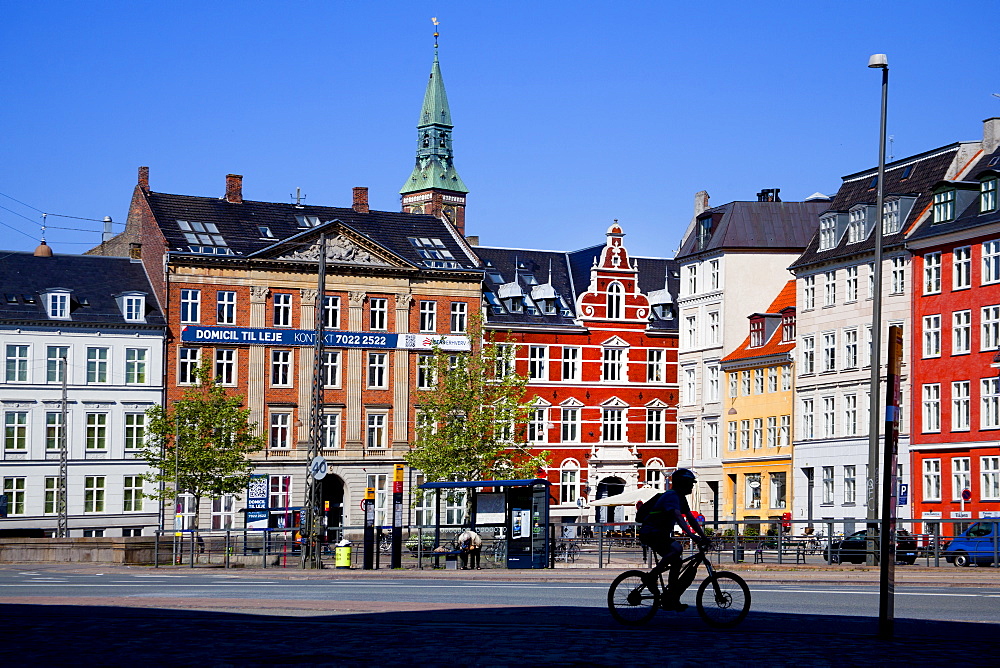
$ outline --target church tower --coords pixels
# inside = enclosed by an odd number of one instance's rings
[[[428,214],[447,219],[463,237],[465,233],[465,207],[468,190],[455,169],[453,162],[452,139],[453,125],[435,43],[435,54],[418,124],[418,138],[416,164],[410,176],[400,191],[403,212]]]

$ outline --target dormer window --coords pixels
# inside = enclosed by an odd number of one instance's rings
[[[819,238],[819,251],[831,249],[836,245],[836,216],[829,216],[820,219]]]
[[[259,233],[261,238],[268,239],[272,239],[276,237],[268,226],[258,226]]]
[[[751,320],[750,327],[750,346],[756,348],[764,345],[764,323],[763,319]]]
[[[865,238],[866,226],[866,208],[859,208],[850,212],[847,234],[849,244],[861,242]]]
[[[955,216],[955,189],[950,189],[935,194],[933,198],[933,223],[938,223],[947,222],[953,220]]]
[[[782,314],[782,343],[789,343],[795,341],[796,331],[795,311],[791,310]]]
[[[530,273],[523,273],[521,275],[526,285],[531,286],[538,285],[538,281],[534,275]]]
[[[997,210],[997,189],[998,179],[994,177],[982,181],[980,187],[980,213]]]
[[[449,268],[454,269],[459,267],[453,255],[446,247],[442,240],[438,238],[408,237],[409,241],[417,250],[418,255],[423,258],[425,266],[435,268]]]
[[[699,219],[697,224],[698,228],[698,237],[697,241],[699,250],[703,249],[708,243],[711,237],[713,220],[711,216],[707,216],[707,217]]]
[[[295,218],[300,228],[310,228],[320,226],[320,220],[318,216],[308,215],[295,215]]]
[[[502,275],[499,271],[493,270],[489,270],[486,272],[486,276],[491,282],[499,284],[503,284],[504,282]]]
[[[48,317],[54,319],[70,319],[70,292],[65,290],[47,292],[44,297],[44,301]]]
[[[895,200],[884,202],[882,219],[883,229],[883,234],[892,234],[898,232],[901,224],[900,207],[900,200]]]
[[[126,293],[116,297],[117,302],[126,322],[144,322],[146,313],[145,302],[145,295],[141,293]]]

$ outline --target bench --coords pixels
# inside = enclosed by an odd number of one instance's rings
[[[806,563],[805,554],[805,549],[804,545],[787,544],[782,546],[780,553],[778,547],[770,548],[766,548],[762,545],[758,545],[754,551],[754,563],[767,563],[765,558],[769,556],[777,562],[779,555],[782,562],[794,556],[794,563],[798,564],[802,564]]]

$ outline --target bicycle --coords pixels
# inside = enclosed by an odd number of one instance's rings
[[[696,605],[699,615],[710,626],[725,628],[736,626],[747,616],[751,603],[751,593],[745,581],[735,573],[715,570],[703,547],[699,546],[696,553],[682,561],[677,582],[682,591],[694,580],[698,566],[704,565],[708,574],[697,590]],[[609,590],[607,600],[611,616],[622,624],[636,626],[648,623],[659,608],[667,591],[663,573],[659,573],[659,588],[656,592],[649,587],[651,571],[629,570],[619,575],[613,582]]]
[[[580,548],[578,544],[569,542],[558,542],[555,547],[554,554],[555,561],[564,561],[567,563],[574,563],[580,554]]]

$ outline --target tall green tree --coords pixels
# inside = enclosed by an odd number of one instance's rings
[[[187,493],[194,498],[195,529],[202,496],[213,498],[226,494],[237,494],[245,491],[254,468],[247,456],[264,448],[265,438],[257,433],[256,424],[249,420],[250,409],[243,407],[244,399],[242,395],[231,395],[214,381],[208,360],[203,360],[196,371],[197,384],[185,392],[182,397],[168,407],[154,406],[147,411],[148,422],[146,439],[141,455],[152,469],[146,478],[157,483],[157,490],[147,496],[164,501],[175,499],[175,495]]]
[[[515,346],[498,343],[493,332],[484,332],[481,317],[473,313],[468,332],[473,348],[468,352],[455,352],[434,348],[429,360],[424,360],[424,372],[434,373],[436,383],[433,390],[419,392],[414,443],[406,458],[408,464],[422,472],[427,481],[517,479],[536,477],[549,462],[549,452],[533,453],[526,442],[524,427],[532,406],[525,400],[527,377],[516,373],[514,368]]]

